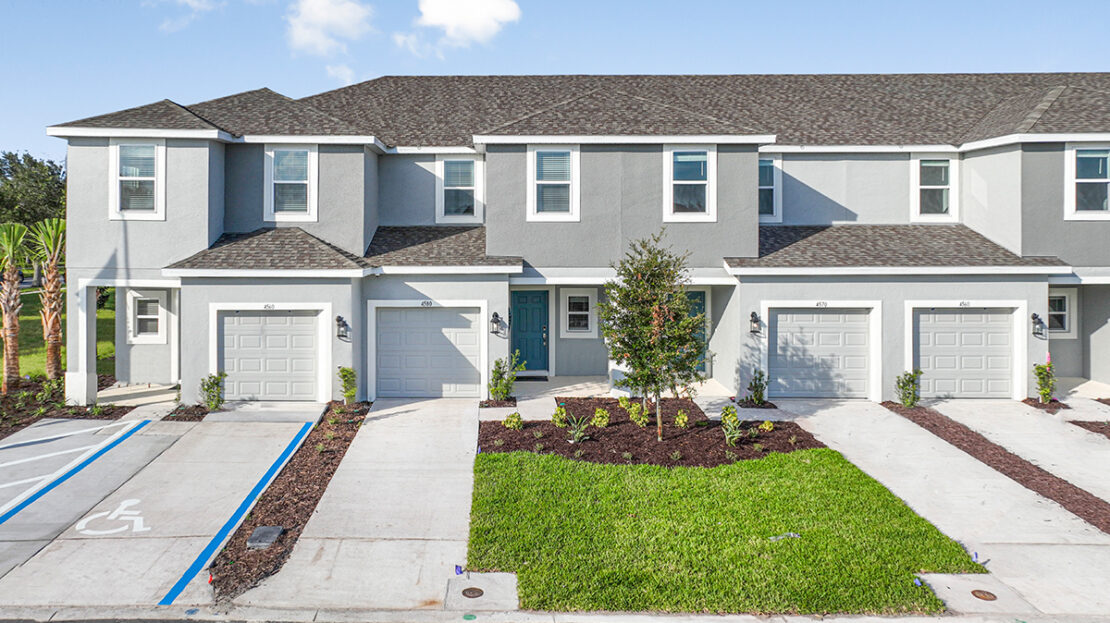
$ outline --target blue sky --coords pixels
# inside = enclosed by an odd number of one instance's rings
[[[1110,71],[1110,57],[1106,53],[1106,26],[1110,21],[1110,1],[975,1],[769,1],[493,0],[119,0],[111,2],[14,0],[0,4],[0,36],[7,58],[0,66],[0,150],[18,150],[56,159],[64,158],[64,141],[45,136],[45,126],[169,98],[184,105],[265,85],[294,98],[387,74],[653,73],[845,73],[1044,71]]]

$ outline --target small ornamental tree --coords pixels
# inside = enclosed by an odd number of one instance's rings
[[[668,247],[663,247],[661,233],[632,242],[623,259],[612,267],[616,270],[616,279],[605,283],[606,299],[598,305],[599,324],[611,358],[627,368],[626,376],[615,384],[654,397],[656,412],[657,439],[662,442],[661,395],[668,388],[685,387],[703,378],[698,369],[705,354],[704,334],[705,314],[690,315],[691,306],[686,294],[688,282],[687,254],[678,254]]]

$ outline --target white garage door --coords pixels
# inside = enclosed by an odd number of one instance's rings
[[[1009,309],[942,309],[917,311],[914,315],[914,351],[916,355],[915,366],[922,370],[921,391],[923,397],[1011,398],[1013,387],[1013,312]]]
[[[318,355],[316,311],[228,311],[219,313],[220,335],[220,367],[228,376],[225,382],[225,397],[229,400],[317,401]]]
[[[480,316],[478,308],[380,308],[377,313],[376,358],[376,390],[378,397],[481,397],[480,349]]]
[[[868,396],[869,374],[869,315],[866,309],[779,309],[770,311],[769,332],[769,395],[780,397],[826,397],[863,398]]]

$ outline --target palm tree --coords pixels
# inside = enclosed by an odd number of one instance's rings
[[[62,290],[62,274],[61,265],[65,250],[65,220],[52,217],[36,223],[30,228],[32,253],[36,261],[36,266],[42,266],[43,276],[40,293],[41,309],[40,313],[46,347],[46,375],[48,379],[56,379],[62,376],[61,354],[62,336],[62,325],[61,321],[64,307],[64,296]]]
[[[3,282],[0,291],[0,311],[3,317],[4,362],[3,379],[0,393],[7,394],[10,382],[19,378],[19,313],[22,307],[18,274],[20,262],[26,258],[25,239],[29,229],[21,223],[0,223],[0,264],[3,268]]]

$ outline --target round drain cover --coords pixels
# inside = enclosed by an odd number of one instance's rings
[[[480,597],[485,593],[482,589],[475,587],[470,587],[462,589],[462,596],[469,598],[476,598]]]
[[[981,600],[988,601],[994,601],[998,598],[996,595],[988,591],[979,589],[971,590],[972,595],[977,598]]]

